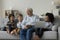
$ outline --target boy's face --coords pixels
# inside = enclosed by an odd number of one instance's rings
[[[11,21],[14,21],[14,17],[12,15],[10,18]]]
[[[23,19],[23,17],[22,16],[18,16],[18,21],[22,21]]]
[[[48,22],[49,22],[49,17],[47,16],[45,16],[45,21]]]

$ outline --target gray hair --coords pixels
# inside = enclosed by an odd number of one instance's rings
[[[33,12],[33,9],[31,8],[28,8],[26,9],[30,11]]]

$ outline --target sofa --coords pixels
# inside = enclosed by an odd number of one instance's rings
[[[60,18],[57,16],[56,15],[54,25],[52,29],[54,31],[45,31],[43,35],[41,40],[60,40],[60,26],[59,28],[60,24],[59,26],[60,22]],[[8,37],[10,36],[8,35],[7,35]],[[20,37],[16,38],[19,39],[19,38]],[[6,36],[5,38],[7,38]],[[39,23],[38,22],[38,24],[39,24]]]
[[[58,40],[60,40],[60,27],[58,27]]]
[[[59,16],[58,23],[59,23],[58,30],[58,37],[57,35],[58,40],[60,40],[60,18]]]
[[[5,31],[0,31],[0,40],[19,40],[20,36],[19,38],[19,34],[18,36],[9,34]]]

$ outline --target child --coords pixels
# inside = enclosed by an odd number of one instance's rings
[[[54,19],[54,15],[51,13],[46,13],[45,18],[45,20],[46,24],[45,22],[46,28],[39,28],[36,30],[36,34],[34,38],[34,40],[40,40],[40,38],[44,35],[42,34],[46,31],[52,31],[52,27],[54,24],[53,25]]]
[[[9,20],[6,26],[6,30],[9,34],[10,33],[15,29],[16,29],[16,22],[14,21],[15,17],[13,14],[10,14],[8,18],[9,18]]]
[[[23,15],[21,13],[20,15],[19,13],[18,18],[17,28],[12,31],[11,34],[16,34],[17,35],[20,31],[21,27],[22,28],[21,24],[23,19]]]

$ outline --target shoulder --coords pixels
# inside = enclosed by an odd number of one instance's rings
[[[34,17],[39,19],[39,16],[38,15],[34,15]]]
[[[32,16],[39,17],[38,15],[34,15]]]
[[[10,25],[12,23],[9,21],[8,20],[7,25]]]
[[[28,16],[26,16],[25,15],[24,20],[28,18]]]

